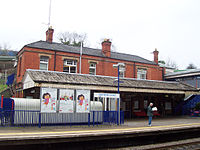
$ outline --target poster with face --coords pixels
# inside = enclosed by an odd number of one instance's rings
[[[74,90],[66,89],[60,89],[60,93],[59,98],[60,101],[59,106],[59,112],[62,113],[73,113],[74,111]]]
[[[90,109],[90,90],[76,90],[76,112],[81,113],[89,113]]]
[[[53,88],[42,88],[41,91],[41,112],[56,112],[56,108],[57,94],[57,89]]]

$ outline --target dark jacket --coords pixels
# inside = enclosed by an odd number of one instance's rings
[[[147,111],[147,116],[152,117],[153,115],[152,107],[150,106],[148,106]]]

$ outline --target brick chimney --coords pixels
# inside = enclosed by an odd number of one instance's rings
[[[46,32],[46,41],[50,43],[52,43],[53,39],[53,35],[54,29],[52,29],[51,25]]]
[[[111,43],[109,39],[104,39],[104,41],[102,43],[102,52],[106,57],[110,57],[111,55]]]
[[[158,58],[159,50],[158,52],[156,47],[154,51],[153,50],[154,58],[154,62],[158,64]]]

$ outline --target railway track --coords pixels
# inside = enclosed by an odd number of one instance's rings
[[[11,135],[14,133],[2,133],[1,136],[0,149],[7,149],[18,150],[25,149],[34,150],[38,149],[45,150],[64,150],[68,149],[73,150],[112,150],[148,150],[152,149],[161,150],[178,150],[176,149],[185,150],[193,150],[200,149],[200,127],[196,124],[192,126],[180,125],[167,126],[163,130],[163,126],[153,127],[142,127],[126,129],[108,129],[100,130],[66,131],[65,133],[57,132],[52,132],[22,133],[18,133],[17,132],[15,136]]]
[[[111,149],[108,150],[120,150],[118,149],[123,150],[200,150],[200,138],[191,138],[193,139],[182,140],[170,142],[156,144],[152,144],[143,146],[135,146],[123,148]]]

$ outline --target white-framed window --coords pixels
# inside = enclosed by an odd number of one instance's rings
[[[145,69],[138,69],[137,72],[137,79],[147,79],[147,70]]]
[[[77,73],[77,61],[75,60],[71,60],[65,59],[64,62],[63,68],[63,72],[72,73]]]
[[[125,74],[125,65],[123,66],[119,66],[119,76],[120,78],[124,78]]]
[[[119,71],[119,76],[120,78],[124,78],[124,71]]]
[[[92,62],[90,62],[89,69],[89,74],[94,75],[96,75],[96,63]]]
[[[40,70],[48,70],[48,65],[49,57],[47,56],[40,56]]]

